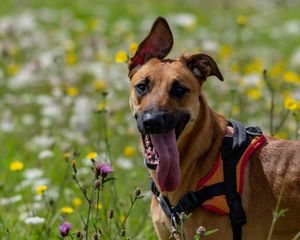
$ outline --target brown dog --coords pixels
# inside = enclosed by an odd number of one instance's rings
[[[200,53],[184,55],[174,60],[164,58],[172,48],[173,42],[172,34],[166,20],[159,18],[155,21],[149,34],[140,45],[135,55],[129,62],[129,73],[131,89],[130,98],[130,106],[142,138],[146,158],[149,162],[157,165],[156,170],[148,170],[161,194],[169,199],[171,205],[175,206],[181,197],[188,192],[195,191],[198,180],[204,177],[211,169],[219,153],[224,136],[234,134],[234,129],[228,126],[228,121],[209,107],[202,91],[202,85],[208,77],[213,75],[222,80],[224,80],[214,60],[207,55]],[[289,209],[285,217],[280,218],[276,224],[273,239],[291,239],[300,229],[300,143],[295,141],[289,141],[266,137],[267,142],[253,154],[247,164],[244,177],[244,186],[242,194],[242,204],[247,217],[247,223],[243,226],[243,240],[266,239],[269,231],[273,216],[272,216],[282,184],[286,182],[280,207]],[[209,239],[232,239],[231,225],[228,216],[221,216],[210,212],[198,206],[184,224],[185,239],[192,239],[198,227],[203,226],[208,229],[218,229],[218,232],[209,237]],[[151,210],[155,229],[160,239],[169,239],[172,229],[170,221],[163,211],[156,197],[152,199]]]

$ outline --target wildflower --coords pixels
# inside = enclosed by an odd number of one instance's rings
[[[243,15],[239,15],[238,17],[237,15],[236,22],[239,26],[245,26],[247,23],[247,17]]]
[[[77,198],[79,197],[75,198],[74,198],[72,202],[73,205],[77,207],[82,205],[82,201],[81,198]]]
[[[63,158],[67,161],[69,159],[70,155],[70,154],[71,153],[67,152],[63,154]]]
[[[75,168],[76,170],[76,160],[73,159],[71,162],[71,164],[74,170]]]
[[[95,152],[91,152],[87,154],[86,157],[87,158],[91,160],[95,159],[97,157],[97,153]]]
[[[125,219],[125,215],[121,214],[119,217],[120,222],[123,223],[124,223]]]
[[[240,68],[238,64],[232,64],[230,68],[231,72],[236,73],[238,73],[240,70]]]
[[[199,226],[196,231],[196,234],[200,236],[201,237],[203,237],[206,231],[206,230],[203,226]]]
[[[35,216],[33,217],[29,217],[24,220],[25,223],[30,225],[34,225],[41,224],[45,222],[45,219],[41,217]]]
[[[136,151],[134,147],[130,146],[126,146],[123,151],[124,156],[127,157],[133,157],[136,153]]]
[[[7,67],[7,71],[10,75],[14,75],[18,73],[20,69],[20,66],[18,64],[12,63],[14,64],[9,64]]]
[[[249,74],[252,73],[262,73],[263,71],[263,60],[258,58],[255,59],[247,65],[246,65],[244,69],[245,73]]]
[[[298,102],[294,99],[291,97],[289,97],[285,99],[284,102],[284,106],[287,110],[294,111],[298,108]]]
[[[66,92],[69,96],[74,97],[78,95],[79,93],[79,89],[76,87],[70,86],[72,87],[68,87],[66,90]]]
[[[11,163],[10,166],[10,170],[13,171],[19,171],[23,169],[24,168],[24,164],[20,161],[15,161]]]
[[[107,106],[107,102],[106,101],[102,101],[98,103],[96,107],[97,110],[100,111],[104,111],[105,110]]]
[[[67,222],[63,222],[63,223],[59,225],[59,231],[62,238],[63,236],[63,238],[67,236],[68,236],[69,232],[72,227],[71,223]]]
[[[282,74],[284,70],[285,66],[286,65],[282,62],[278,62],[278,63],[271,67],[269,71],[269,76],[272,78],[276,77]]]
[[[115,62],[120,63],[127,62],[128,60],[128,56],[126,52],[124,51],[119,51],[115,56]]]
[[[107,175],[113,171],[113,169],[111,165],[105,163],[103,164],[98,162],[96,163],[95,164],[95,174],[97,178],[100,175],[102,175],[102,177],[106,177]]]
[[[43,195],[48,188],[46,185],[41,185],[37,187],[36,190],[37,194],[39,195]]]
[[[120,235],[122,236],[126,236],[126,232],[123,228],[123,231],[122,229]]]
[[[92,19],[88,21],[87,26],[88,24],[88,29],[94,31],[92,30],[97,30],[95,29],[99,28],[99,24],[100,26],[99,21],[100,20],[94,19]]]
[[[94,182],[94,187],[97,189],[99,189],[101,185],[101,181],[98,179],[97,178]]]
[[[233,51],[232,47],[229,45],[225,44],[221,46],[219,51],[220,59],[223,61],[232,55]]]
[[[98,240],[99,238],[98,232],[97,234],[96,232],[93,236],[93,240]]]
[[[103,207],[104,206],[100,203],[97,204],[97,203],[93,206],[97,209],[102,209]]]
[[[65,214],[70,214],[74,212],[74,209],[70,207],[69,207],[65,206],[67,207],[62,207],[61,210],[62,213]]]
[[[102,91],[106,89],[106,83],[102,80],[97,80],[94,82],[94,86],[95,90],[100,91]]]
[[[131,43],[129,47],[129,51],[132,56],[135,55],[136,52],[138,48],[138,44],[134,42],[135,43]]]
[[[69,65],[74,65],[77,61],[78,58],[76,53],[74,52],[69,52],[65,57],[65,63]]]
[[[285,72],[283,76],[283,80],[288,83],[299,84],[300,82],[300,78],[298,74],[294,72],[290,71],[286,72]]]
[[[248,90],[247,91],[246,93],[249,98],[255,100],[259,100],[257,99],[261,98],[261,93],[258,89],[254,88]]]
[[[135,190],[135,195],[136,197],[140,196],[141,192],[141,189],[137,187]]]

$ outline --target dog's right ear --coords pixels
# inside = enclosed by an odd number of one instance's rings
[[[145,64],[149,59],[155,57],[159,59],[163,59],[170,51],[173,45],[173,38],[172,33],[166,20],[162,17],[158,17],[154,23],[148,36],[140,43],[135,55],[129,60],[128,64],[129,72],[129,76],[132,76],[134,68],[141,65]]]

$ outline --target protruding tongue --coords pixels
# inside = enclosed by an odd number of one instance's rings
[[[180,181],[179,155],[178,149],[177,147],[175,129],[170,131],[162,134],[150,134],[151,141],[157,152],[159,157],[159,163],[156,171],[159,185],[162,191],[168,191],[170,192],[176,189]]]

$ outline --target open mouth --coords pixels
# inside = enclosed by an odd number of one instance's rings
[[[190,118],[186,118],[174,128],[162,133],[142,134],[143,143],[144,147],[144,151],[145,163],[147,167],[156,171],[158,182],[162,191],[173,191],[178,185],[180,181],[179,158],[179,154],[177,146],[177,140],[180,136],[186,125],[189,119]]]
[[[151,140],[150,134],[145,134],[147,135],[142,134],[143,143],[144,147],[144,153],[145,163],[147,167],[154,170],[156,169],[159,162],[159,157],[158,153],[152,143]],[[182,123],[178,124],[176,128],[175,127],[176,140],[178,139],[185,127],[189,119],[187,117]]]

